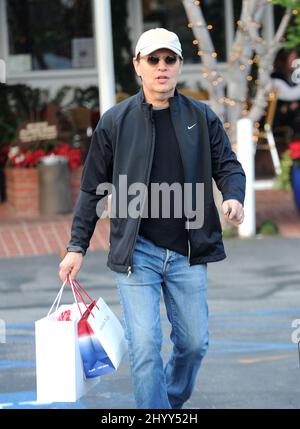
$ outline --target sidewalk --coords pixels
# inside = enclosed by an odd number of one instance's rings
[[[55,253],[62,254],[70,238],[70,234],[72,214],[62,215],[42,216],[29,218],[16,216],[11,208],[6,203],[0,205],[0,258],[20,256],[29,256],[49,254]],[[105,220],[97,223],[95,232],[91,241],[90,250],[108,249],[109,222]]]
[[[293,238],[300,237],[300,215],[296,209],[292,193],[287,191],[275,190],[262,190],[260,191],[256,191],[256,219],[257,227],[259,227],[263,221],[270,220],[275,224],[276,224],[279,230],[279,234],[284,237],[289,237]]]
[[[16,216],[10,207],[6,204],[1,203],[0,206],[0,258],[20,256],[30,256],[64,252],[66,244],[69,240],[72,215],[43,216],[29,219],[24,217]],[[295,208],[293,198],[291,192],[272,190],[256,191],[256,217],[257,227],[259,227],[263,221],[270,220],[275,223],[278,227],[280,235],[284,237],[300,237],[300,217]],[[108,249],[109,225],[108,220],[98,222],[95,233],[91,241],[90,250]]]

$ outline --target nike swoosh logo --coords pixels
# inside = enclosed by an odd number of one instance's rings
[[[196,124],[196,123],[192,125],[187,127],[188,129],[189,130],[193,128]]]

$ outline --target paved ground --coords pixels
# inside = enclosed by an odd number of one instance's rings
[[[294,319],[300,319],[300,271],[299,267],[300,239],[277,238],[250,240],[226,240],[228,257],[225,261],[209,265],[210,349],[203,363],[195,391],[185,408],[215,409],[226,408],[282,409],[300,408],[300,372],[297,347],[291,340],[292,329],[291,324]],[[48,310],[60,285],[57,274],[59,260],[57,255],[42,256],[10,259],[0,259],[0,318],[6,322],[7,342],[0,345],[0,409],[31,408],[135,408],[126,357],[117,373],[103,377],[100,383],[76,404],[36,404],[35,382],[34,321],[44,316]],[[95,297],[102,296],[119,316],[120,309],[112,272],[105,266],[106,253],[102,251],[88,254],[79,279]],[[163,354],[166,359],[171,346],[168,336],[169,327],[163,312],[164,338]]]

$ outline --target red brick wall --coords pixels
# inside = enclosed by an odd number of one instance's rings
[[[7,202],[19,213],[26,215],[37,215],[39,212],[39,191],[38,168],[5,168]]]
[[[7,203],[16,210],[17,214],[22,214],[31,216],[35,216],[39,214],[39,183],[38,168],[5,168]],[[82,172],[82,166],[76,169],[71,171],[71,189],[70,189],[72,201],[72,207],[74,207],[79,193],[81,176]]]

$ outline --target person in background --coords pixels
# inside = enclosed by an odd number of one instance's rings
[[[68,252],[60,265],[60,277],[63,282],[69,272],[74,279],[80,269],[98,218],[97,205],[102,195],[98,191],[98,186],[104,183],[111,184],[116,191],[112,198],[118,202],[110,219],[110,246],[107,265],[114,271],[123,310],[136,403],[138,408],[151,409],[181,408],[192,394],[200,365],[208,347],[207,264],[226,258],[222,240],[222,230],[213,197],[213,177],[223,196],[222,208],[228,219],[238,225],[244,217],[245,174],[232,149],[230,142],[219,118],[207,105],[178,93],[176,87],[182,69],[183,59],[181,44],[176,34],[163,28],[155,28],[142,33],[137,43],[132,64],[143,85],[139,93],[114,106],[103,114],[95,130],[83,171],[80,196],[75,208],[70,241],[67,247]],[[171,330],[170,336],[173,348],[165,366],[161,354],[163,336],[160,315],[161,293],[163,295]],[[169,198],[159,198],[157,206],[152,193],[158,185],[175,186]],[[141,203],[137,203],[133,189],[143,184]],[[182,210],[182,201],[190,200],[194,210]],[[139,213],[129,211],[136,203],[140,208]],[[190,185],[190,197],[184,185]],[[169,208],[167,217],[162,211]],[[126,178],[126,185],[120,182]]]
[[[282,48],[278,52],[275,59],[271,76],[274,86],[277,90],[277,97],[278,99],[276,112],[274,120],[274,128],[279,127],[289,127],[291,130],[291,140],[300,136],[300,78],[297,83],[296,76],[297,78],[296,68],[300,66],[300,59],[298,64],[297,62],[298,56],[297,50],[287,50]]]

